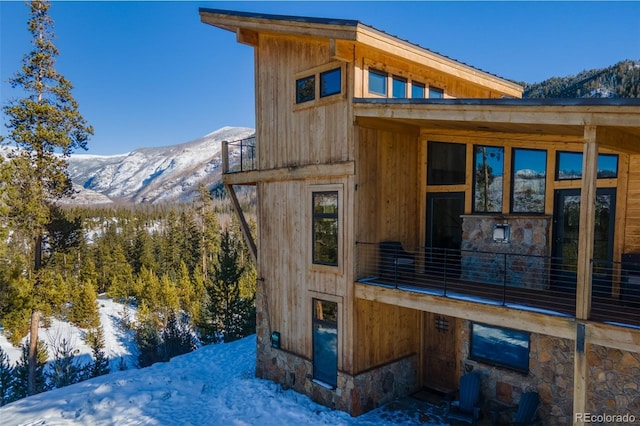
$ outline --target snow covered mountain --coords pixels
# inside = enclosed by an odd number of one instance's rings
[[[75,154],[69,158],[69,174],[79,192],[70,203],[77,204],[89,204],[115,201],[141,203],[176,202],[188,201],[196,197],[198,185],[203,181],[210,188],[220,180],[221,170],[221,141],[232,141],[248,138],[254,134],[254,128],[224,127],[201,138],[182,144],[156,148],[145,148],[118,155],[106,156]]]

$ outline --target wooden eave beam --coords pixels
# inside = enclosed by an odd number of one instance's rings
[[[490,105],[450,104],[431,103],[427,104],[404,103],[392,104],[367,103],[353,103],[355,117],[370,117],[412,120],[453,121],[485,123],[500,123],[573,126],[582,126],[586,125],[616,127],[639,127],[640,119],[640,109],[636,107],[548,106]]]
[[[290,180],[301,180],[315,178],[327,178],[349,176],[355,174],[355,163],[351,161],[327,164],[315,164],[300,166],[294,166],[264,170],[257,170],[238,173],[232,173],[223,175],[222,180],[225,185],[231,185],[254,184],[258,182],[270,182]]]
[[[597,129],[597,138],[599,146],[613,149],[619,151],[631,154],[636,154],[640,153],[640,136],[628,132],[623,128],[616,128],[599,126]]]
[[[200,11],[201,22],[236,33],[241,29],[254,31],[258,33],[262,32],[287,35],[317,37],[331,39],[355,40],[356,36],[356,27],[349,25],[310,22],[302,20],[275,19],[255,17],[240,16],[231,14],[218,13],[214,13],[206,11]]]
[[[521,98],[524,88],[517,84],[443,56],[422,48],[411,43],[391,36],[375,29],[364,25],[358,25],[357,41],[366,46],[390,54],[453,76],[489,89],[494,90],[509,96]]]
[[[333,38],[329,40],[330,48],[330,56],[334,59],[349,63],[354,62],[355,60],[355,46],[353,42]]]
[[[236,33],[236,38],[238,43],[245,44],[254,47],[258,46],[259,41],[259,37],[257,32],[255,31],[242,28],[239,28]]]

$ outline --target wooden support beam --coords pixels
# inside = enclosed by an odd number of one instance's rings
[[[575,416],[579,414],[587,413],[588,383],[588,367],[587,356],[590,344],[586,341],[586,324],[582,323],[578,323],[576,329],[576,333],[574,357],[574,378],[573,401],[574,425],[581,425],[585,424],[581,416]]]
[[[594,237],[597,175],[598,147],[596,139],[596,126],[585,126],[584,133],[583,166],[580,207],[577,271],[576,305],[576,319],[588,320],[590,316],[591,306],[592,280],[592,264]]]
[[[259,36],[257,32],[249,29],[239,28],[236,33],[237,42],[243,44],[251,46],[258,46],[259,40]]]
[[[228,173],[229,169],[229,164],[228,145],[228,141],[222,141],[221,154],[222,168],[222,172],[223,174]]]
[[[236,195],[232,185],[224,184],[225,188],[231,199],[233,207],[239,220],[242,233],[253,259],[254,265],[258,266],[257,261],[257,247],[255,243],[251,234],[250,229],[243,213]]]

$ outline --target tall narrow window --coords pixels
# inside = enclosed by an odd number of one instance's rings
[[[315,74],[310,76],[306,77],[296,80],[296,103],[301,103],[309,101],[315,99]]]
[[[370,93],[373,93],[385,96],[387,95],[387,75],[385,72],[372,69],[369,69],[369,83],[368,87]]]
[[[320,98],[340,93],[341,91],[341,68],[336,68],[334,69],[320,73]]]
[[[500,147],[482,146],[475,146],[474,173],[474,212],[502,212],[503,183],[504,157],[504,148]]]
[[[443,98],[444,93],[442,89],[436,87],[430,86],[429,89],[429,98],[434,98],[436,99]]]
[[[407,98],[407,79],[402,77],[397,76],[393,76],[392,81],[392,98]]]
[[[547,152],[543,150],[521,149],[513,149],[513,156],[512,181],[512,200],[511,209],[513,213],[544,213],[545,207],[546,177],[546,170]]]
[[[338,321],[338,304],[334,302],[330,302],[313,298],[313,378],[333,388],[337,387],[337,377]]]
[[[313,192],[312,197],[313,201],[313,263],[318,264],[334,266],[338,266],[338,191],[327,191],[325,192]]]
[[[425,96],[425,86],[424,84],[419,82],[413,81],[411,84],[411,98],[424,98]]]

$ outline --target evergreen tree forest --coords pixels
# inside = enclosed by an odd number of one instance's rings
[[[574,76],[554,77],[539,83],[532,84],[519,83],[525,87],[523,98],[600,98],[605,97],[628,98],[640,98],[640,60],[625,60],[606,68],[586,70]]]
[[[86,341],[93,351],[93,365],[81,366],[74,364],[69,342],[62,340],[48,350],[55,357],[46,370],[38,363],[36,392],[73,383],[108,372],[108,364],[103,351],[104,340],[98,317],[98,296],[111,298],[137,311],[137,318],[129,321],[140,350],[138,365],[144,367],[193,350],[201,344],[228,342],[254,333],[256,271],[241,235],[238,224],[233,222],[223,229],[217,220],[219,207],[215,206],[204,189],[199,200],[190,204],[116,207],[72,207],[56,210],[57,220],[51,223],[49,235],[57,236],[47,241],[44,257],[47,263],[46,303],[42,312],[44,322],[52,317],[70,322],[86,330]],[[0,319],[6,337],[17,347],[29,331],[31,308],[29,297],[34,284],[24,277],[24,265],[30,253],[28,237],[0,226],[6,238],[1,239],[0,248],[9,267],[0,268]],[[14,395],[9,393],[3,398],[3,372],[12,371],[15,377],[25,369],[8,365],[3,368],[3,358],[0,352],[0,401],[11,401],[26,395],[26,390]],[[14,381],[14,390],[23,389]]]

